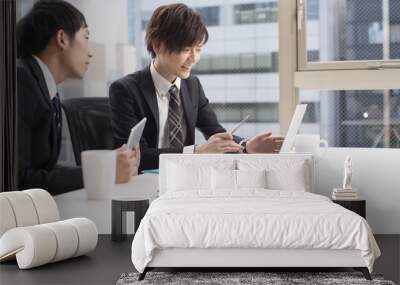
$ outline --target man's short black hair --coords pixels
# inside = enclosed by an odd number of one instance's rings
[[[79,10],[69,3],[61,0],[43,0],[36,3],[28,13],[21,19],[17,22],[17,53],[19,58],[21,58],[37,54],[44,50],[53,36],[61,29],[72,39],[79,30],[87,25],[84,15]]]

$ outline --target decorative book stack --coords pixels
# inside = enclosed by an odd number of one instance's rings
[[[332,194],[332,199],[337,200],[357,200],[358,198],[357,190],[355,189],[350,189],[334,188]]]

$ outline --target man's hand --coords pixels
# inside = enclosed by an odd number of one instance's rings
[[[270,136],[273,134],[269,132],[267,133],[262,133],[257,135],[249,140],[246,144],[246,151],[249,153],[277,153],[279,152],[281,148],[283,143],[284,137],[276,137]]]
[[[233,141],[233,136],[229,133],[219,133],[211,136],[206,143],[196,146],[195,151],[195,153],[213,153],[240,152],[243,150],[243,147]]]
[[[128,149],[127,145],[125,144],[117,150],[116,158],[117,156],[116,169],[116,183],[128,183],[131,177],[138,174],[138,169],[140,162],[140,150],[139,145],[135,145],[133,150]]]

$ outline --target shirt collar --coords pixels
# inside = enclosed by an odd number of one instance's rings
[[[153,81],[157,92],[159,96],[164,96],[168,94],[168,92],[172,85],[175,85],[179,92],[181,83],[181,78],[177,77],[173,83],[170,82],[166,79],[160,74],[158,72],[155,68],[154,65],[154,61],[151,62],[150,70]]]
[[[53,76],[46,64],[39,58],[37,56],[33,55],[34,59],[36,60],[40,67],[43,73],[46,84],[50,95],[50,99],[52,99],[56,96],[57,92],[57,86]]]

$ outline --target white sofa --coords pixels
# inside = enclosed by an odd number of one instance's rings
[[[60,217],[57,205],[51,195],[46,191],[42,189],[29,189],[31,190],[7,192],[0,193],[0,215],[1,219],[0,228],[0,262],[16,259],[20,269],[26,269],[82,255],[92,251],[97,245],[98,234],[96,226],[92,221],[86,218],[76,218],[60,221]]]

